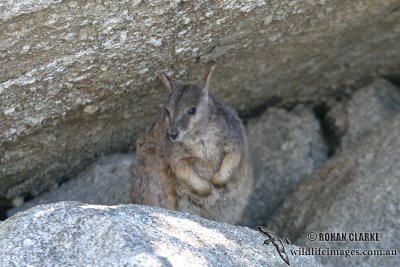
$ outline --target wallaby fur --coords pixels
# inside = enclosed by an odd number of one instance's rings
[[[136,158],[132,166],[132,197],[134,203],[157,206],[169,209],[195,214],[213,220],[230,223],[236,223],[241,216],[252,188],[253,177],[248,158],[247,142],[243,126],[235,111],[220,100],[209,93],[209,83],[214,67],[211,67],[205,76],[196,82],[185,82],[172,79],[166,75],[158,74],[160,78],[170,91],[169,103],[166,108],[162,109],[157,118],[145,135],[136,141]]]

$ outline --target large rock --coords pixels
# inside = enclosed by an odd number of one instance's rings
[[[61,201],[77,201],[92,204],[111,205],[126,204],[131,203],[131,179],[130,174],[133,158],[133,154],[115,154],[101,159],[77,176],[64,183],[48,192],[42,194],[18,207],[12,209],[8,211],[8,217],[20,211],[39,205],[53,203]]]
[[[105,206],[84,204],[76,202],[63,202],[55,204],[38,206],[27,211],[19,213],[0,224],[0,266],[162,266],[288,266],[282,260],[274,246],[269,246],[262,244],[266,237],[255,231],[247,228],[228,225],[207,220],[191,215],[138,205]],[[289,244],[286,248],[293,266],[322,266],[311,256],[294,256],[288,251],[299,249],[295,246]]]
[[[400,89],[384,79],[379,79],[365,87],[358,89],[347,99],[334,105],[327,114],[325,119],[337,144],[336,153],[349,147],[353,144],[358,142],[370,130],[386,120],[392,117],[400,112]]]
[[[310,178],[305,181],[294,194],[285,201],[282,208],[274,219],[272,229],[298,244],[306,246],[332,248],[344,250],[349,249],[356,249],[360,252],[366,249],[373,250],[392,250],[400,247],[400,142],[400,115],[397,115],[369,134],[350,150],[345,150],[338,156],[331,159]],[[399,260],[398,256],[356,256],[351,258],[337,257],[322,257],[322,262],[329,266],[398,266]],[[347,239],[342,242],[319,242],[319,236],[321,232],[339,233],[362,232],[380,232],[380,242],[351,242]],[[306,238],[309,232],[314,232],[318,234],[317,242],[312,242]]]
[[[376,74],[388,74],[400,65],[400,25],[399,0],[375,1],[327,1],[323,0],[302,2],[288,0],[278,1],[173,1],[89,1],[77,0],[73,1],[24,0],[20,1],[1,1],[0,7],[0,197],[12,198],[22,194],[37,194],[66,178],[71,177],[101,154],[129,148],[138,134],[151,120],[166,96],[155,77],[154,71],[164,71],[179,78],[193,78],[203,72],[207,63],[217,60],[218,66],[213,83],[214,91],[244,114],[272,101],[290,102],[299,100],[314,101],[337,92],[340,85],[353,83]]]
[[[254,178],[254,188],[247,207],[244,214],[241,224],[249,226],[265,225],[289,194],[300,184],[303,179],[307,177],[327,159],[328,153],[328,148],[323,138],[320,125],[318,120],[315,116],[311,109],[299,106],[289,112],[283,109],[271,108],[266,111],[261,117],[250,120],[246,127],[248,136],[249,148],[249,152],[253,168]]]

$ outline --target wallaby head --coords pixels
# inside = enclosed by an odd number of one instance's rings
[[[213,65],[206,74],[200,79],[194,82],[185,82],[173,79],[163,74],[157,74],[170,91],[170,95],[168,104],[166,107],[167,118],[169,127],[168,128],[168,134],[171,140],[176,141],[181,141],[195,133],[206,125],[208,121],[209,105],[209,96],[208,94],[210,77],[214,69]]]

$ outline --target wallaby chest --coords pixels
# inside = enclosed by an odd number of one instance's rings
[[[214,174],[219,170],[223,157],[223,148],[221,145],[222,141],[219,134],[212,130],[204,129],[204,130],[189,138],[187,140],[183,145],[185,148],[186,152],[184,156],[192,159],[191,162],[192,167],[202,178],[207,179],[211,179]]]
[[[218,135],[214,135],[213,132],[209,131],[204,131],[195,138],[190,146],[192,151],[195,156],[202,160],[215,162],[216,161],[220,158],[222,149],[220,145],[221,141]]]

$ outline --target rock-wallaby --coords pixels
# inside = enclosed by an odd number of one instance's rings
[[[248,158],[248,152],[246,136],[242,124],[235,111],[220,100],[209,93],[209,83],[214,67],[211,67],[204,77],[194,82],[185,82],[173,79],[165,75],[157,74],[170,91],[169,101],[167,106],[161,110],[156,120],[143,137],[139,138],[136,143],[136,158],[132,166],[132,194],[133,202],[139,204],[152,205],[194,214],[210,219],[230,223],[234,223],[239,220],[252,188],[253,177]]]

